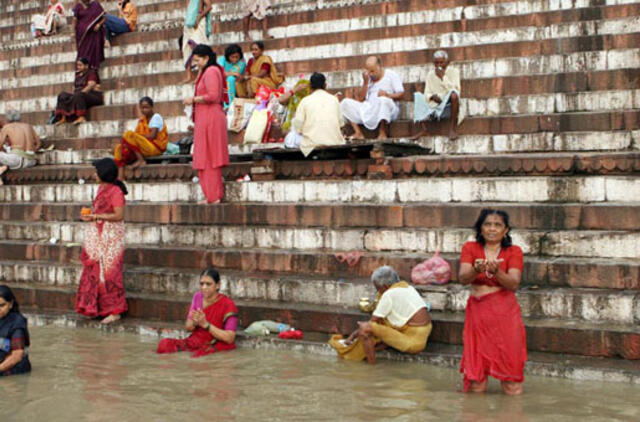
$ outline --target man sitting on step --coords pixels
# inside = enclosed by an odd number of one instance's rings
[[[414,93],[414,122],[420,122],[422,126],[423,130],[412,138],[416,139],[427,134],[427,121],[433,121],[450,120],[449,139],[454,141],[458,136],[456,130],[456,126],[462,122],[464,116],[460,111],[459,101],[460,95],[460,74],[459,70],[449,66],[450,62],[446,51],[440,50],[434,54],[434,70],[430,71],[426,80],[424,94],[418,92]]]
[[[9,169],[13,170],[35,166],[38,162],[35,158],[35,153],[40,147],[40,140],[37,134],[31,125],[20,122],[20,113],[16,110],[7,110],[7,115],[8,123],[3,125],[0,131],[0,186],[2,182],[1,176]]]
[[[379,127],[378,139],[387,139],[389,132],[388,125],[398,118],[400,109],[397,103],[404,95],[403,83],[399,75],[394,71],[383,68],[381,58],[372,55],[366,60],[362,87],[356,92],[357,100],[347,98],[342,101],[341,106],[343,116],[350,122],[355,134],[349,139],[365,139],[359,124],[370,130],[374,130]]]
[[[298,146],[305,156],[309,155],[316,146],[341,145],[345,143],[341,130],[344,123],[338,99],[326,91],[326,77],[320,73],[313,73],[310,79],[311,94],[301,100],[295,112],[295,116],[292,122],[293,129],[287,137],[293,147]]]
[[[424,300],[414,287],[405,282],[400,280],[398,275],[392,267],[384,266],[375,270],[371,277],[373,283],[378,293],[379,299],[370,321],[364,322],[359,322],[359,328],[346,340],[339,335],[333,336],[329,343],[338,353],[341,358],[359,361],[366,358],[369,364],[375,364],[375,350],[388,346],[405,353],[416,354],[424,350],[432,329],[432,323]]]

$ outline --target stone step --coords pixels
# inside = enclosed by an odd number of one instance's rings
[[[375,269],[382,265],[392,265],[402,277],[409,280],[412,267],[428,258],[428,253],[365,252],[355,267],[351,268],[337,260],[333,251],[312,251],[240,248],[236,249],[228,248],[158,247],[129,244],[125,256],[125,264],[146,267],[154,267],[161,261],[165,267],[197,269],[212,265],[220,269],[247,273],[269,274],[274,273],[292,275],[304,274],[311,277],[354,278],[368,278]],[[640,289],[640,267],[636,260],[563,257],[528,257],[525,261],[523,284],[528,286],[615,289]],[[52,263],[79,263],[80,244],[56,244],[6,240],[0,242],[0,261],[48,261]],[[452,281],[457,281],[458,254],[442,254],[452,266]]]
[[[527,335],[527,348],[532,351],[563,353],[585,356],[614,357],[622,357],[626,359],[640,359],[640,334],[637,327],[630,324],[622,325],[548,319],[532,319],[524,318]],[[285,322],[304,331],[348,334],[357,326],[357,321],[366,319],[367,315],[337,307],[283,304],[278,302],[257,302],[237,301],[241,321],[245,322],[267,319]],[[171,300],[161,296],[132,294],[128,296],[129,310],[128,315],[134,318],[153,319],[171,322],[183,321],[190,298],[175,299]],[[57,289],[41,287],[11,286],[22,306],[38,309],[55,309],[61,311],[72,311],[75,300],[75,291],[66,289]],[[432,312],[433,330],[429,340],[434,342],[459,345],[462,341],[463,315]]]
[[[467,156],[418,156],[398,158],[387,158],[393,178],[429,176],[461,177],[513,176],[632,175],[640,171],[640,152],[619,152],[617,153],[593,153],[578,155],[574,153],[542,154],[510,154]],[[374,162],[370,159],[339,160],[293,161],[275,161],[271,168],[274,177],[278,180],[341,179],[368,178],[369,174],[369,166]],[[5,178],[9,184],[36,184],[44,182],[76,182],[81,179],[90,180],[95,170],[90,164],[72,165],[60,165],[44,165],[22,170],[9,172]],[[127,180],[134,182],[173,181],[177,179],[189,181],[198,174],[188,162],[184,164],[150,164],[136,170],[127,172]],[[230,164],[225,170],[225,179],[232,181],[245,174],[251,174],[254,164],[248,160]],[[106,151],[88,150],[92,153],[83,156],[94,158],[112,155]],[[38,156],[45,162],[53,154],[49,152]],[[69,151],[54,155],[73,156]]]
[[[125,217],[127,223],[187,225],[222,226],[226,225],[263,226],[287,226],[293,223],[300,228],[332,227],[345,229],[375,227],[379,229],[394,229],[471,227],[481,210],[488,207],[506,210],[510,217],[510,224],[515,228],[523,230],[539,230],[562,231],[580,230],[593,231],[604,230],[617,231],[636,230],[640,225],[640,215],[637,211],[639,203],[580,204],[576,203],[558,204],[530,203],[428,203],[383,205],[375,204],[309,204],[287,203],[274,204],[264,203],[221,203],[214,207],[202,204],[180,203],[142,203],[130,202],[127,206]],[[46,222],[75,222],[86,203],[16,202],[3,204],[0,210],[0,221]]]
[[[525,375],[555,377],[584,381],[615,382],[635,384],[640,383],[638,362],[616,358],[597,358],[582,356],[529,351],[525,368]],[[185,338],[188,334],[184,331],[182,322],[173,323],[145,320],[128,317],[113,325],[104,325],[95,320],[90,320],[71,313],[55,310],[39,309],[26,309],[25,315],[28,319],[30,325],[39,327],[52,325],[72,328],[83,327],[118,333],[124,331],[142,336],[160,339],[168,336]],[[327,343],[327,333],[304,332],[304,340],[281,340],[274,336],[262,337],[250,337],[239,331],[236,337],[236,344],[240,348],[279,350],[289,350],[326,356],[335,356],[335,352]],[[389,349],[377,352],[377,358],[386,360],[416,362],[455,369],[459,368],[462,351],[462,346],[440,344],[430,341],[426,350],[416,355],[401,354]]]
[[[237,300],[243,300],[336,306],[355,310],[361,297],[375,297],[374,288],[368,279],[335,279],[327,277],[318,277],[271,274],[259,274],[225,271],[221,278],[221,291]],[[572,319],[594,322],[637,323],[640,318],[640,294],[634,291],[622,292],[618,290],[573,288],[532,288],[524,287],[517,292],[523,316],[533,318]],[[198,289],[198,270],[155,267],[128,267],[124,274],[125,289],[130,293],[177,295],[186,295]],[[3,274],[2,282],[14,285],[41,286],[64,288],[77,288],[82,271],[81,265],[52,264],[48,262],[3,261],[0,265]],[[470,289],[458,284],[450,284],[443,286],[416,286],[433,312],[464,313]]]
[[[336,251],[355,250],[366,252],[427,253],[431,254],[437,252],[458,254],[463,243],[475,238],[475,231],[467,228],[444,228],[378,229],[369,227],[360,229],[324,228],[300,228],[293,222],[284,226],[267,226],[224,225],[218,226],[182,225],[132,224],[127,225],[126,243],[131,244],[161,246],[165,247],[240,248]],[[519,245],[527,256],[605,258],[640,258],[640,233],[628,231],[587,231],[583,230],[555,231],[527,230],[513,229],[512,234],[514,244]],[[86,224],[81,222],[37,222],[5,221],[0,226],[0,240],[12,240],[40,242],[47,242],[51,239],[62,244],[83,242]]]
[[[529,177],[441,177],[387,180],[303,180],[248,182],[225,182],[226,202],[257,202],[280,203],[286,202],[315,203],[350,203],[405,204],[424,202],[541,202],[555,203],[576,202],[635,202],[640,194],[640,181],[634,176],[588,176],[556,177],[533,176]],[[75,201],[86,202],[95,196],[97,184],[71,184],[49,185],[0,185],[0,201],[7,202],[71,202]],[[158,202],[171,201],[182,201],[189,202],[203,200],[200,186],[195,183],[172,182],[160,183],[128,183],[129,194],[128,201]]]

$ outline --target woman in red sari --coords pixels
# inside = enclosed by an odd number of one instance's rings
[[[118,169],[113,159],[105,158],[92,163],[96,169],[96,178],[99,183],[98,191],[93,203],[92,213],[82,215],[82,220],[90,223],[86,228],[81,257],[83,268],[76,299],[76,312],[89,317],[105,317],[101,322],[106,324],[119,320],[122,313],[128,310],[123,281],[123,264],[125,248],[125,230],[123,222],[126,188],[124,184],[117,179]]]
[[[226,117],[223,110],[223,104],[228,101],[226,82],[224,71],[216,62],[216,55],[209,46],[200,44],[193,49],[193,61],[199,69],[196,85],[195,96],[184,100],[184,105],[193,105],[194,139],[193,160],[192,167],[198,171],[200,183],[207,203],[219,203],[224,195],[224,186],[222,172],[222,168],[228,165],[229,161]]]
[[[164,339],[160,341],[157,350],[158,354],[186,351],[192,352],[194,357],[199,357],[219,351],[225,351],[235,349],[235,338],[238,325],[238,311],[232,299],[219,292],[220,284],[220,277],[218,271],[213,268],[208,268],[200,275],[200,291],[195,294],[186,321],[186,330],[192,333],[187,339]]]
[[[520,248],[512,244],[508,214],[502,210],[483,209],[475,225],[476,233],[476,241],[468,242],[463,245],[460,261],[459,281],[463,284],[471,284],[471,295],[467,303],[463,337],[464,346],[460,372],[464,374],[464,391],[485,392],[488,375],[500,380],[504,393],[510,395],[522,395],[522,383],[524,379],[524,367],[527,357],[525,329],[522,321],[521,310],[514,293],[519,286],[523,269],[523,254]]]

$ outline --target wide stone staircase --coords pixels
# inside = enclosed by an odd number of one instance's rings
[[[400,120],[390,127],[396,143],[419,130],[411,121],[412,92],[421,89],[434,51],[443,47],[462,74],[462,107],[467,115],[456,141],[446,139],[447,125],[434,125],[432,134],[417,141],[436,154],[384,159],[392,179],[371,179],[372,158],[281,161],[271,165],[273,180],[240,182],[235,179],[252,172],[256,163],[245,159],[250,150],[235,133],[230,136],[232,157],[245,157],[226,168],[226,202],[216,206],[197,205],[202,195],[189,163],[148,165],[130,175],[127,213],[126,286],[130,304],[129,317],[170,323],[182,320],[201,269],[212,264],[222,271],[224,289],[239,303],[243,326],[257,319],[277,319],[311,333],[350,332],[365,316],[356,309],[360,297],[374,295],[367,277],[379,265],[392,265],[407,279],[413,266],[438,251],[453,265],[452,281],[448,285],[419,288],[433,308],[434,330],[423,360],[454,365],[460,353],[467,290],[456,281],[458,255],[481,208],[489,206],[507,210],[512,218],[514,241],[525,251],[525,270],[518,296],[526,323],[531,373],[640,382],[639,298],[640,278],[640,196],[638,139],[640,135],[640,0],[453,0],[446,2],[427,0],[369,1],[356,0],[276,1],[268,26],[275,39],[266,41],[266,49],[293,84],[300,73],[325,72],[330,90],[351,94],[358,85],[364,59],[373,53],[404,77],[405,89]],[[89,160],[107,155],[125,130],[134,128],[137,99],[151,95],[174,140],[188,133],[181,100],[192,93],[193,86],[178,84],[184,75],[177,40],[182,31],[184,1],[138,0],[139,31],[116,38],[101,69],[106,106],[91,109],[89,122],[78,127],[44,125],[59,92],[71,88],[76,52],[69,30],[47,39],[31,40],[29,33],[30,15],[43,9],[42,1],[16,2],[0,0],[0,114],[13,107],[56,149],[42,153],[39,167],[8,173],[0,193],[0,281],[14,286],[24,304],[40,311],[72,311],[81,268],[79,258],[83,224],[78,216],[96,192]],[[214,3],[215,48],[220,54],[226,44],[242,40],[237,1]],[[335,254],[360,250],[364,254],[354,268],[338,261]]]

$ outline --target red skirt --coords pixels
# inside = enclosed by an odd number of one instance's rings
[[[487,374],[501,381],[518,382],[524,382],[524,367],[527,357],[525,328],[522,321],[521,310],[513,291],[504,289],[479,297],[471,296],[467,303],[463,337],[464,346],[460,372],[464,374],[464,391],[467,391],[471,382],[485,382]]]

